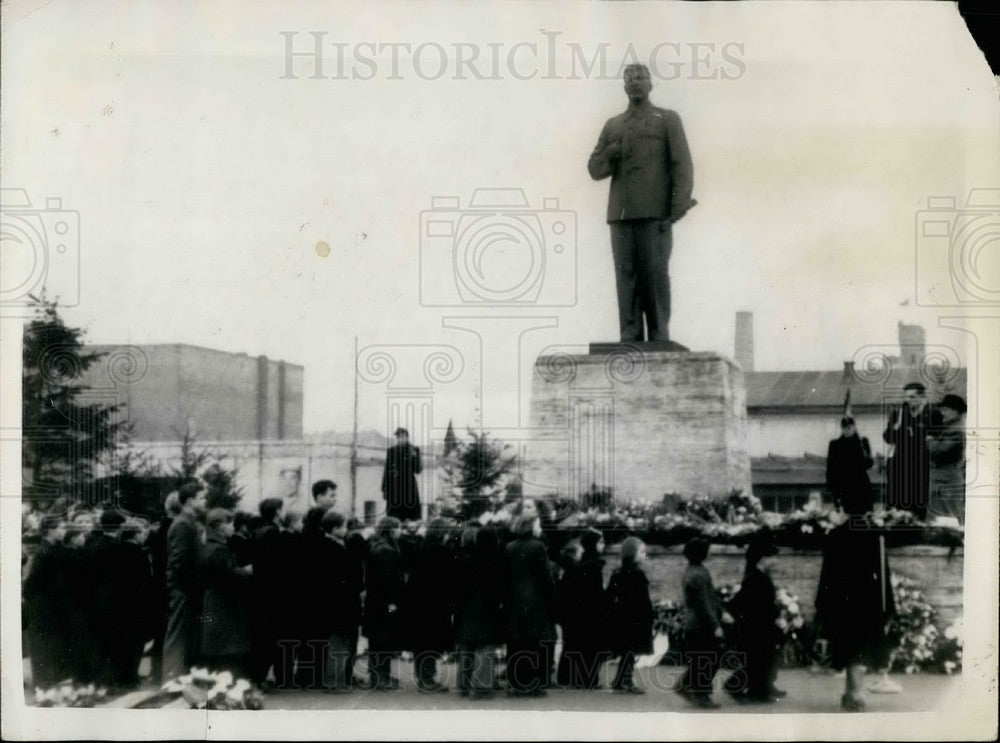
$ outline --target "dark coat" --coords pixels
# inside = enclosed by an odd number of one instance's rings
[[[325,535],[316,546],[315,574],[321,577],[319,583],[314,585],[310,610],[316,613],[315,637],[328,637],[335,635],[356,635],[361,618],[360,595],[361,591],[360,574],[354,558],[344,545]]]
[[[214,534],[210,534],[204,550],[204,599],[201,626],[201,652],[207,656],[238,656],[248,654],[252,649],[250,630],[248,624],[248,602],[251,579],[249,574],[237,566],[236,558],[225,540]]]
[[[693,565],[689,564],[682,579],[682,585],[685,608],[683,618],[684,633],[693,637],[711,636],[721,625],[721,610],[716,590],[708,570],[702,565]]]
[[[649,594],[649,582],[644,572],[635,564],[624,564],[612,574],[609,582],[607,592],[609,638],[612,652],[619,655],[629,651],[639,654],[647,654],[653,652],[652,635],[653,631],[654,613]]]
[[[400,622],[405,586],[405,571],[401,553],[395,542],[388,539],[378,539],[371,546],[366,565],[366,589],[364,615],[364,633],[368,640],[369,648],[376,651],[400,651],[403,640]]]
[[[75,674],[70,659],[70,640],[73,629],[70,623],[69,606],[69,581],[72,577],[69,571],[69,555],[67,549],[61,545],[43,541],[32,556],[23,586],[28,646],[28,654],[31,658],[33,683],[36,687],[47,688]]]
[[[921,519],[926,518],[929,495],[930,455],[927,448],[926,437],[931,425],[932,415],[929,406],[925,406],[920,415],[914,416],[908,404],[904,404],[899,414],[900,428],[894,431],[894,421],[891,416],[883,435],[884,442],[894,445],[895,449],[887,464],[887,486],[886,507],[910,510]]]
[[[419,520],[422,516],[416,475],[422,473],[422,467],[419,448],[406,444],[398,444],[387,450],[381,488],[386,501],[387,508],[386,515],[403,520]]]
[[[458,646],[478,648],[501,644],[503,640],[503,628],[501,611],[504,586],[503,581],[504,577],[499,550],[486,551],[477,549],[459,559],[456,571],[455,641]]]
[[[110,672],[109,659],[103,654],[98,639],[95,596],[101,579],[96,571],[92,540],[82,547],[68,549],[67,581],[67,600],[70,631],[70,659],[74,680],[83,684],[92,682],[107,683]]]
[[[929,516],[954,516],[964,523],[966,463],[965,456],[965,428],[964,421],[961,417],[947,424],[944,424],[933,432],[933,436],[928,443],[928,449],[931,459]]]
[[[583,651],[604,649],[607,644],[606,605],[603,578],[604,560],[596,555],[584,557],[580,563],[567,566],[559,585],[559,614],[558,619],[563,631],[563,648]]]
[[[879,537],[872,531],[853,529],[849,522],[832,530],[827,537],[816,600],[816,615],[819,636],[827,638],[831,646],[831,663],[837,670],[851,664],[864,664],[877,669],[885,665],[892,644],[885,632],[886,625],[895,614],[894,599],[887,557],[880,553]]]
[[[181,514],[172,522],[167,535],[166,584],[169,591],[179,591],[191,596],[200,596],[203,588],[200,579],[201,549],[200,533],[194,520],[185,514]]]
[[[736,630],[740,644],[744,647],[763,648],[768,647],[773,648],[779,639],[779,633],[776,623],[780,613],[776,600],[776,591],[771,576],[755,567],[748,567],[745,573],[739,590],[728,603],[728,609],[736,621]]]
[[[826,469],[826,487],[848,514],[862,514],[871,511],[873,506],[872,487],[868,473],[873,463],[868,439],[856,435],[849,437],[840,437],[829,442]]]
[[[505,549],[504,608],[507,642],[516,644],[533,643],[556,639],[554,625],[556,610],[555,588],[544,543],[533,536],[520,536],[508,544]]]
[[[408,646],[413,652],[430,651],[444,652],[454,646],[453,622],[456,582],[456,553],[448,546],[438,541],[425,541],[418,549],[412,563],[406,592],[404,622],[409,640]]]
[[[693,183],[693,165],[680,117],[676,112],[648,104],[633,112],[626,112],[607,120],[588,163],[589,174],[596,180],[612,176],[607,211],[607,222],[631,219],[678,219],[690,208]],[[620,159],[616,162],[610,157],[608,147],[614,143],[620,145]]]

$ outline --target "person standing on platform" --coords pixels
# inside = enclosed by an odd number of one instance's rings
[[[606,594],[613,653],[620,658],[612,689],[617,692],[644,694],[644,690],[635,685],[633,678],[636,655],[652,653],[654,612],[649,593],[649,582],[643,570],[646,560],[646,546],[638,537],[626,537],[621,546],[621,566],[611,575]]]
[[[867,472],[873,464],[870,445],[867,438],[859,437],[853,416],[845,416],[840,420],[841,436],[829,442],[826,466],[826,485],[837,506],[850,514],[862,514],[871,511],[873,507],[872,485]]]
[[[921,383],[911,382],[904,387],[906,400],[901,408],[893,408],[890,412],[888,424],[883,434],[883,440],[894,448],[887,464],[887,480],[886,507],[911,511],[920,520],[926,520],[929,494],[930,458],[927,446],[927,437],[931,427],[931,410],[927,404],[925,387]]]
[[[683,217],[697,202],[691,197],[693,185],[693,165],[680,118],[676,112],[654,106],[649,100],[652,85],[648,66],[630,63],[624,70],[624,88],[629,101],[626,112],[607,120],[588,162],[588,170],[594,181],[611,177],[607,214],[615,269],[621,342],[668,341],[671,300],[668,265],[672,249],[672,225]]]
[[[397,443],[387,450],[381,487],[386,503],[386,516],[403,521],[417,521],[421,519],[422,512],[416,475],[422,473],[422,467],[420,449],[409,443],[409,432],[404,428],[397,428],[394,434]]]
[[[179,498],[182,510],[168,531],[166,576],[169,601],[169,612],[163,650],[163,674],[165,678],[175,678],[186,673],[198,659],[199,652],[201,603],[203,590],[200,573],[200,560],[202,546],[200,528],[197,522],[198,514],[204,510],[205,494],[197,483],[188,483],[179,490]]]
[[[931,461],[929,517],[952,517],[964,525],[965,515],[965,478],[966,474],[965,451],[965,415],[967,408],[965,400],[958,395],[947,394],[938,406],[941,418],[941,425],[930,432],[927,444]]]

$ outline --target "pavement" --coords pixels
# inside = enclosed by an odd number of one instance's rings
[[[447,693],[426,693],[416,690],[411,662],[397,662],[393,672],[401,681],[401,690],[385,692],[362,690],[346,694],[332,694],[319,691],[287,690],[269,692],[265,699],[265,709],[310,710],[446,710],[608,712],[687,712],[705,714],[670,689],[683,670],[677,666],[657,666],[635,670],[635,682],[648,693],[640,695],[613,692],[607,689],[615,665],[606,663],[601,676],[603,689],[590,691],[553,688],[543,697],[511,698],[499,690],[493,699],[469,700],[454,692],[455,664],[442,664],[443,680],[452,690]],[[807,669],[779,670],[776,686],[787,691],[787,696],[774,704],[741,704],[722,691],[721,685],[729,673],[722,671],[717,675],[715,699],[721,706],[715,713],[749,713],[760,714],[840,712],[840,700],[844,690],[844,678],[829,672],[813,672]],[[914,712],[934,709],[961,684],[961,677],[932,674],[891,676],[904,690],[898,694],[865,694],[869,712]],[[869,674],[866,685],[879,677]]]

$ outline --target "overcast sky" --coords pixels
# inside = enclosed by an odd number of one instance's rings
[[[680,113],[693,155],[697,206],[674,230],[672,337],[693,349],[733,354],[735,311],[754,312],[757,369],[833,369],[870,344],[894,350],[897,320],[925,324],[929,343],[955,348],[964,360],[967,335],[938,323],[963,311],[917,305],[936,281],[937,298],[950,292],[945,245],[916,238],[917,216],[932,196],[954,196],[961,206],[970,188],[1000,185],[996,84],[950,3],[505,5],[503,17],[481,4],[262,4],[240,3],[11,3],[4,13],[2,139],[4,188],[26,188],[36,209],[52,196],[80,217],[79,248],[53,257],[46,284],[73,304],[64,314],[99,343],[187,343],[284,359],[305,366],[305,431],[351,428],[354,336],[361,345],[452,345],[463,360],[454,382],[436,387],[433,425],[503,427],[507,402],[526,405],[526,389],[515,388],[542,348],[617,339],[617,317],[606,214],[608,181],[591,182],[585,164],[605,120],[625,108],[618,68],[633,53],[654,65],[653,103]],[[539,305],[471,306],[456,297],[450,240],[421,233],[421,215],[437,196],[460,197],[460,209],[439,209],[435,221],[458,224],[476,188],[520,187],[534,210],[557,198],[559,211],[538,216],[545,263]],[[483,269],[493,288],[524,269],[525,251],[498,245],[483,254]],[[362,383],[361,428],[386,428],[384,385]],[[443,326],[443,318],[465,315],[515,319],[493,321],[483,361],[473,334]],[[321,34],[324,80],[307,57],[285,58],[287,40],[298,53],[313,50],[313,30]],[[425,270],[424,297],[453,301],[453,308],[422,306],[420,271]],[[995,246],[979,270],[1000,272]],[[4,278],[5,292],[22,280],[15,271]],[[546,297],[572,306],[545,308]]]

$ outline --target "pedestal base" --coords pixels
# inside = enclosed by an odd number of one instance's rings
[[[734,489],[751,492],[750,463],[747,439],[746,393],[742,370],[733,362],[715,353],[644,350],[648,344],[598,344],[607,352],[583,355],[557,354],[538,357],[534,370],[529,418],[533,440],[522,465],[525,495],[555,494],[577,498],[595,486],[599,489],[611,488],[618,500],[660,501],[666,493],[685,495],[702,494],[723,497]]]

